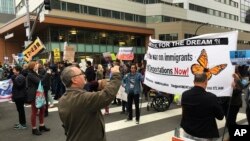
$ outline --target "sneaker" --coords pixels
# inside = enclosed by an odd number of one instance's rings
[[[18,127],[18,126],[21,124],[18,123],[14,124],[14,128]]]
[[[13,128],[18,130],[27,129],[27,126],[25,125],[18,124],[20,125],[17,126]]]
[[[52,104],[48,107],[50,108],[54,108],[55,107],[54,104]]]
[[[107,112],[103,113],[101,114],[103,115],[109,115],[109,113]]]
[[[125,122],[132,121],[132,119],[128,118],[125,120]]]
[[[139,120],[136,120],[136,124],[139,124]]]

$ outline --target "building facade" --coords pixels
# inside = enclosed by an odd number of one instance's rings
[[[246,18],[249,13],[250,4],[250,0],[208,0],[204,1],[198,0],[51,0],[51,4],[52,10],[48,12],[42,22],[38,22],[33,35],[33,39],[38,36],[46,46],[46,51],[51,51],[58,47],[62,53],[64,42],[66,42],[71,46],[75,46],[77,52],[75,57],[78,59],[85,58],[89,56],[100,60],[102,52],[111,52],[116,53],[120,46],[134,47],[134,51],[138,60],[141,60],[146,50],[149,36],[157,39],[169,41],[175,40],[179,40],[207,33],[223,32],[235,30],[239,30],[238,45],[238,49],[248,49],[250,46],[250,24],[246,22]],[[25,36],[25,29],[23,25],[27,20],[26,13],[25,0],[16,0],[16,7],[15,9],[17,18],[10,23],[0,27],[0,32],[1,38],[10,31],[15,32],[15,38],[8,40],[1,39],[6,43],[4,47],[7,52],[0,57],[8,56],[9,46],[14,46],[22,51],[23,42],[28,39]],[[39,10],[40,5],[43,3],[43,0],[37,0],[35,1],[29,0],[29,4],[31,16],[31,23],[33,23],[35,15]]]
[[[15,1],[13,0],[0,0],[0,13],[13,14],[15,14]]]
[[[15,18],[15,4],[14,2],[16,1],[12,0],[0,0],[0,26],[9,21],[10,21],[10,20]]]

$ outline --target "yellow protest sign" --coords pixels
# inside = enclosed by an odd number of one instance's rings
[[[28,62],[33,59],[32,58],[32,57],[39,53],[44,47],[45,49],[45,47],[39,38],[37,38],[34,42],[27,47],[22,53],[23,53],[24,59],[27,63]]]
[[[111,57],[114,62],[116,59],[116,55],[113,53],[111,53]]]
[[[53,49],[54,55],[54,62],[60,62],[61,58],[60,60],[60,49],[59,48],[55,48]]]

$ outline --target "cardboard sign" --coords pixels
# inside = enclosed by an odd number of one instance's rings
[[[41,50],[45,48],[45,47],[39,38],[37,38],[34,42],[29,45],[23,52],[24,60],[27,62],[31,61],[33,56],[34,56],[40,52]]]

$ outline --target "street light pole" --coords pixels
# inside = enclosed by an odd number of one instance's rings
[[[29,39],[30,33],[30,20],[29,7],[29,0],[26,0],[26,8],[27,12],[26,17],[27,15],[27,21],[26,34],[28,41],[30,41],[30,37]]]
[[[204,23],[202,24],[198,27],[197,28],[195,32],[195,36],[197,36],[197,33],[199,29],[203,26],[208,25],[208,23]]]

